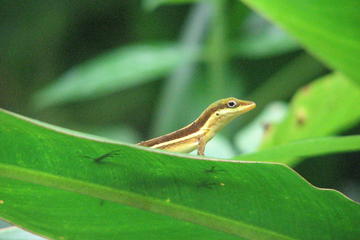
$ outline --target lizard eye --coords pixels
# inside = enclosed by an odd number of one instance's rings
[[[229,108],[233,108],[236,107],[237,103],[234,101],[232,100],[228,102],[227,105]]]

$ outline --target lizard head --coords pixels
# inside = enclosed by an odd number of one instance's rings
[[[251,110],[255,108],[256,106],[255,102],[250,101],[242,100],[232,97],[229,98],[221,99],[209,106],[210,109],[210,107],[214,110],[214,114],[218,116],[218,117],[227,118],[227,117],[232,118],[238,116]]]
[[[255,108],[257,104],[253,103],[255,102],[242,100],[232,97],[219,100],[210,105],[201,115],[196,121],[198,125],[203,127],[206,129],[211,129],[215,131],[215,132],[219,130],[223,127],[229,122],[235,118]]]

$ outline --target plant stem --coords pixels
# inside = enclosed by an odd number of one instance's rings
[[[227,66],[229,58],[227,46],[226,15],[226,0],[212,0],[213,12],[213,16],[210,34],[209,35],[208,64],[209,84],[210,96],[215,99],[226,96],[226,90]]]
[[[200,2],[192,9],[186,22],[184,28],[180,41],[180,46],[183,51],[183,57],[184,61],[172,74],[167,80],[161,93],[160,100],[155,117],[155,119],[150,136],[158,136],[175,129],[174,128],[174,124],[179,113],[177,106],[181,105],[186,92],[188,89],[194,74],[195,67],[197,63],[197,56],[202,49],[202,41],[206,31],[210,14],[208,2]]]

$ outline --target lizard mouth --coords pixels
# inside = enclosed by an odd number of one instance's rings
[[[244,101],[242,108],[241,113],[244,113],[249,111],[255,108],[256,107],[256,103],[251,101]]]

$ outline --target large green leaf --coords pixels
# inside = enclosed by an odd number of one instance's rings
[[[342,1],[330,0],[294,0],[290,1],[286,0],[242,0],[246,3],[255,8],[281,26],[296,37],[306,48],[324,61],[330,66],[335,69],[341,71],[351,78],[360,83],[360,71],[357,69],[360,64],[360,27],[359,29],[360,16],[359,12],[360,6],[360,1],[356,0],[346,0]]]
[[[82,100],[91,99],[135,86],[155,79],[165,75],[175,68],[181,61],[184,61],[181,49],[174,45],[166,44],[151,45],[149,44],[141,44],[134,46],[128,46],[111,51],[73,68],[67,72],[53,83],[43,89],[34,96],[34,104],[39,107],[44,107],[56,104]]]
[[[127,145],[94,138],[35,121],[4,111],[0,111],[0,217],[31,231],[56,239],[182,239],[186,238],[201,239],[358,239],[359,232],[360,205],[352,201],[335,191],[315,188],[286,166],[279,164],[234,161],[200,158],[149,150],[131,145]]]
[[[360,118],[360,106],[359,102],[360,96],[360,87],[340,74],[332,74],[318,80],[299,90],[291,102],[291,105],[287,115],[283,122],[274,126],[270,126],[266,134],[263,146],[265,148],[289,142],[295,140],[313,137],[318,137],[331,135],[347,129],[359,122]]]
[[[300,159],[311,156],[324,155],[333,153],[337,153],[353,151],[360,151],[360,135],[354,135],[356,136],[336,137],[329,137],[313,138],[302,140],[292,142],[253,153],[239,155],[236,159],[240,160],[257,161],[278,162],[285,163],[289,165],[293,165],[297,163]]]

